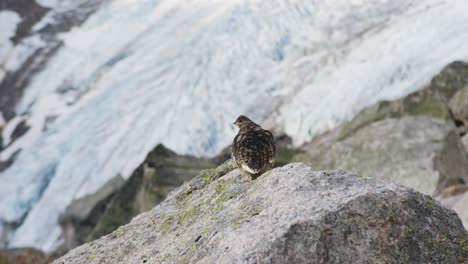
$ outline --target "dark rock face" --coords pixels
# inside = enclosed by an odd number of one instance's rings
[[[0,3],[0,10],[10,10],[18,13],[22,20],[18,27],[15,35],[12,41],[16,44],[22,39],[27,36],[31,33],[30,31],[34,24],[40,21],[49,10],[48,8],[45,8],[36,3],[36,1],[24,0],[5,0]]]
[[[268,172],[255,181],[247,181],[238,170],[229,171],[234,167],[228,163],[216,169],[202,172],[194,179],[170,194],[166,200],[152,210],[136,217],[127,225],[102,238],[75,249],[53,263],[368,263],[464,263],[468,261],[468,234],[457,215],[451,210],[444,208],[430,197],[401,186],[369,178],[364,179],[341,171],[316,171],[302,164],[291,164]]]
[[[95,193],[84,197],[71,203],[66,210],[61,216],[59,220],[64,236],[65,244],[62,250],[67,251],[88,241],[88,237],[101,217],[111,199],[115,196],[116,192],[122,188],[126,182],[122,177],[117,176],[102,187]]]
[[[0,3],[0,10],[10,10],[18,13],[22,20],[18,27],[15,35],[12,39],[12,43],[16,44],[29,35],[32,27],[48,12],[48,8],[43,8],[34,1],[24,0],[7,0]],[[24,89],[26,84],[21,81],[23,74],[20,70],[16,73],[7,72],[6,78],[0,82],[0,110],[8,121],[10,119],[15,115],[13,107],[20,98]],[[27,66],[25,65],[22,70],[26,70]]]
[[[143,164],[138,167],[125,186],[110,203],[108,208],[93,231],[90,238],[95,239],[100,237],[113,231],[122,225],[128,223],[135,216],[154,207],[165,199],[169,192],[195,177],[200,170],[215,167],[217,164],[209,159],[199,158],[186,155],[179,155],[159,144],[148,156]]]
[[[164,200],[168,193],[185,182],[191,180],[200,170],[216,166],[215,162],[208,159],[179,155],[159,144],[147,157],[143,163],[136,170],[126,183],[120,176],[116,178],[104,186],[96,193],[73,202],[61,217],[60,221],[65,238],[64,250],[67,251],[77,246],[111,232],[130,221],[135,216],[152,208]]]

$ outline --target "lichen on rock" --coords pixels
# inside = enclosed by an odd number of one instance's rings
[[[125,182],[119,175],[101,188],[95,193],[72,202],[61,217],[60,220],[65,242],[61,250],[67,251],[85,242],[96,239],[110,233],[128,222],[135,216],[152,208],[165,199],[166,195],[186,181],[191,180],[202,169],[216,166],[216,162],[210,159],[177,154],[162,145],[158,145],[147,156],[145,160]]]
[[[462,263],[468,260],[468,234],[454,212],[444,208],[430,197],[401,186],[369,178],[360,178],[342,171],[315,171],[302,163],[290,164],[270,171],[253,182],[243,177],[239,171],[227,163],[208,173],[210,181],[203,180],[207,172],[200,173],[196,178],[170,193],[166,200],[152,210],[136,217],[127,225],[102,238],[74,249],[55,263],[170,263],[418,263]]]

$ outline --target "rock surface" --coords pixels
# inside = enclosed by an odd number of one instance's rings
[[[467,126],[468,126],[468,84],[467,84],[453,96],[449,103],[449,106],[453,113],[455,118],[456,118],[461,121]]]
[[[464,62],[455,62],[448,65],[425,86],[419,90],[395,101],[383,101],[363,110],[350,121],[333,130],[316,137],[313,141],[303,146],[306,153],[296,155],[292,160],[306,163],[317,169],[333,169],[340,168],[362,175],[370,175],[406,185],[427,194],[433,195],[447,206],[455,209],[462,216],[468,211],[467,203],[457,203],[468,189],[468,136],[468,116],[466,111],[468,106],[468,64]],[[465,226],[468,226],[468,220],[464,220]]]
[[[60,250],[65,252],[77,246],[111,232],[120,226],[126,224],[135,216],[154,207],[162,201],[170,191],[195,177],[200,170],[217,166],[214,160],[184,155],[179,155],[168,149],[162,145],[158,145],[147,157],[126,182],[119,176],[104,186],[96,193],[73,202],[61,216],[60,221],[65,241],[64,245]]]
[[[226,148],[221,154],[211,159],[199,158],[187,155],[179,155],[159,144],[148,156],[144,162],[135,171],[126,183],[119,175],[95,193],[73,202],[60,217],[60,223],[64,236],[65,244],[57,251],[66,252],[83,243],[96,239],[113,231],[122,225],[127,224],[135,216],[154,207],[162,201],[170,191],[181,185],[185,181],[191,180],[200,170],[214,167],[224,162],[230,158],[230,147]],[[286,134],[276,139],[278,143],[277,159],[274,166],[282,166],[289,163],[294,156],[304,152],[290,147],[291,140]]]
[[[396,182],[415,189],[428,195],[432,195],[453,184],[464,181],[468,182],[468,158],[452,123],[444,120],[421,116],[410,116],[396,119],[392,118],[381,120],[364,127],[342,140],[318,142],[306,146],[307,153],[295,157],[296,160],[304,162],[318,169],[328,170],[337,168],[361,175],[371,175],[378,178]]]
[[[463,62],[455,62],[448,65],[425,87],[398,100],[380,102],[360,112],[355,118],[333,130],[316,137],[314,141],[302,147],[307,152],[296,156],[292,160],[305,162],[315,168],[324,169],[333,169],[340,168],[363,175],[372,176],[403,184],[425,193],[433,195],[445,205],[459,213],[466,227],[468,227],[467,205],[468,185],[468,111],[468,64]]]
[[[404,187],[370,178],[363,179],[341,171],[315,171],[304,164],[291,164],[268,172],[254,182],[248,181],[227,162],[216,169],[202,172],[194,179],[170,194],[165,201],[152,210],[136,217],[127,225],[102,238],[75,249],[53,263],[277,263],[463,263],[468,261],[468,234],[464,229],[460,220],[454,212],[441,206],[431,198]]]
[[[111,199],[115,196],[116,192],[124,186],[126,182],[121,176],[117,176],[102,187],[95,193],[84,197],[71,203],[60,217],[59,221],[63,232],[65,242],[61,250],[67,251],[90,240],[88,239],[89,235],[95,227],[102,215]]]
[[[135,216],[143,212],[151,209],[165,199],[168,193],[196,176],[200,170],[214,167],[217,165],[215,161],[205,158],[199,158],[187,155],[179,155],[163,146],[159,145],[151,152],[150,152],[145,160],[135,171],[125,185],[110,202],[106,210],[90,235],[89,240],[98,238],[113,231],[122,225],[127,223]]]
[[[466,134],[462,139],[462,143],[463,143],[468,154],[468,134]]]
[[[337,138],[342,139],[353,134],[358,130],[374,122],[388,118],[398,118],[406,116],[428,116],[441,119],[450,119],[449,109],[452,108],[457,117],[461,115],[468,105],[468,101],[464,101],[460,96],[466,97],[468,92],[468,63],[462,62],[455,62],[446,66],[439,74],[434,77],[428,85],[415,92],[408,95],[400,99],[392,101],[382,101],[370,107],[364,109],[349,122],[339,127],[335,133]]]

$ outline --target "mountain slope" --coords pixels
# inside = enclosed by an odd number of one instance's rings
[[[116,0],[106,2],[80,26],[60,35],[63,45],[24,89],[24,94],[16,106],[16,114],[26,116],[29,130],[0,153],[0,160],[8,160],[16,153],[15,162],[0,175],[0,210],[1,222],[19,225],[10,235],[10,246],[32,246],[51,251],[61,236],[56,219],[71,201],[93,192],[110,179],[120,174],[127,178],[154,146],[161,142],[178,152],[199,155],[214,155],[230,142],[235,130],[229,125],[238,114],[244,113],[278,131],[288,132],[298,145],[312,138],[316,133],[335,126],[363,108],[381,99],[390,99],[405,95],[425,83],[447,63],[468,58],[468,50],[464,49],[468,39],[468,4],[465,0],[373,1],[305,1],[265,0],[259,1],[237,0],[229,1],[135,0]]]

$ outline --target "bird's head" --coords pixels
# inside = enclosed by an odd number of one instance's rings
[[[233,124],[240,128],[241,129],[246,128],[253,125],[258,126],[254,122],[247,117],[243,115],[240,115]]]

